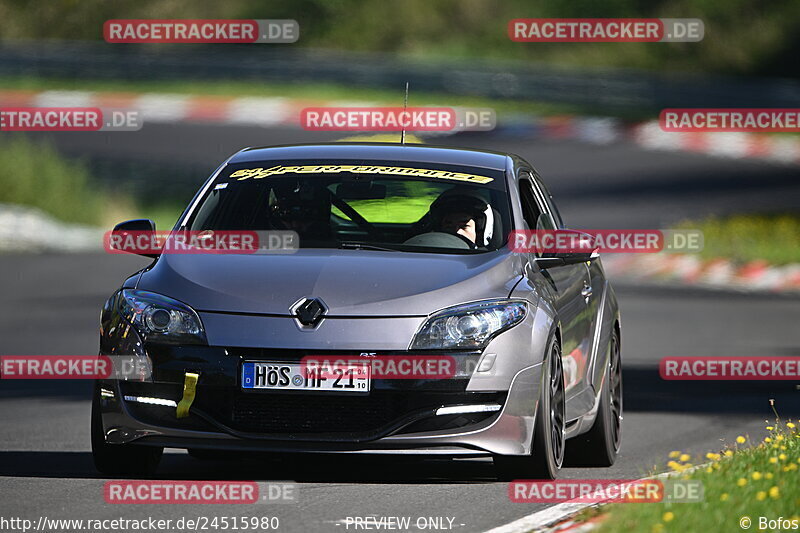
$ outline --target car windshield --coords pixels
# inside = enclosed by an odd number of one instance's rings
[[[231,165],[223,169],[192,214],[185,230],[291,230],[298,233],[300,248],[344,248],[444,253],[478,253],[496,250],[504,245],[510,227],[509,204],[503,172],[479,168],[422,165],[417,163],[372,163],[366,165],[350,162],[284,162],[265,161]]]

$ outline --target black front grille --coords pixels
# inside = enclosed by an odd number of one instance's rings
[[[391,394],[368,396],[326,396],[265,394],[263,395],[242,395],[235,399],[232,416],[232,427],[240,431],[263,433],[372,433],[390,424],[405,414],[407,407],[399,394]]]
[[[441,406],[478,403],[504,402],[505,393],[456,393],[380,391],[374,391],[369,394],[356,396],[313,394],[235,394],[231,401],[232,405],[227,417],[223,415],[222,405],[218,404],[214,418],[235,431],[275,436],[288,435],[305,435],[311,438],[315,436],[347,440],[359,440],[377,438],[418,419]]]

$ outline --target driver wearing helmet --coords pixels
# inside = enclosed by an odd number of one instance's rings
[[[300,239],[319,240],[324,240],[330,237],[330,224],[331,206],[329,192],[323,187],[316,187],[311,183],[299,180],[277,185],[273,188],[269,204],[269,214],[273,229],[290,230],[297,232]]]
[[[491,207],[479,193],[463,189],[455,188],[444,192],[431,204],[429,215],[433,231],[457,235],[473,249],[487,247],[491,239],[494,226],[494,216]]]

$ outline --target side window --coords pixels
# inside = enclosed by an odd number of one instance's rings
[[[523,216],[529,228],[535,230],[539,222],[541,212],[538,207],[534,196],[531,182],[526,179],[522,179],[519,181],[521,204]]]
[[[538,188],[542,193],[549,212],[551,213],[557,228],[564,228],[565,225],[551,194],[539,177],[537,175],[534,179]]]
[[[534,230],[554,230],[560,227],[556,221],[550,213],[549,204],[544,200],[542,191],[538,187],[539,182],[534,183],[535,177],[528,171],[524,170],[520,172],[521,179],[519,185],[527,191],[521,192],[521,196],[524,200],[527,194],[527,202],[532,206],[535,211],[535,217],[532,222],[526,218],[530,228]]]

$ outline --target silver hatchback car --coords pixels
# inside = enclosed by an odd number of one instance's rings
[[[564,463],[610,467],[620,451],[622,404],[620,314],[615,296],[596,253],[529,253],[512,250],[508,236],[516,230],[565,228],[559,212],[534,167],[516,155],[474,150],[377,143],[337,143],[245,149],[232,156],[205,182],[173,230],[210,233],[231,231],[288,232],[297,244],[285,253],[223,254],[152,253],[153,263],[128,278],[104,305],[101,321],[100,355],[134,355],[149,372],[137,379],[99,379],[94,390],[91,445],[98,470],[115,474],[148,474],[154,471],[165,447],[184,448],[199,458],[217,450],[332,453],[394,453],[492,457],[501,478],[554,478]],[[115,233],[156,230],[151,220],[134,220],[117,225]]]

